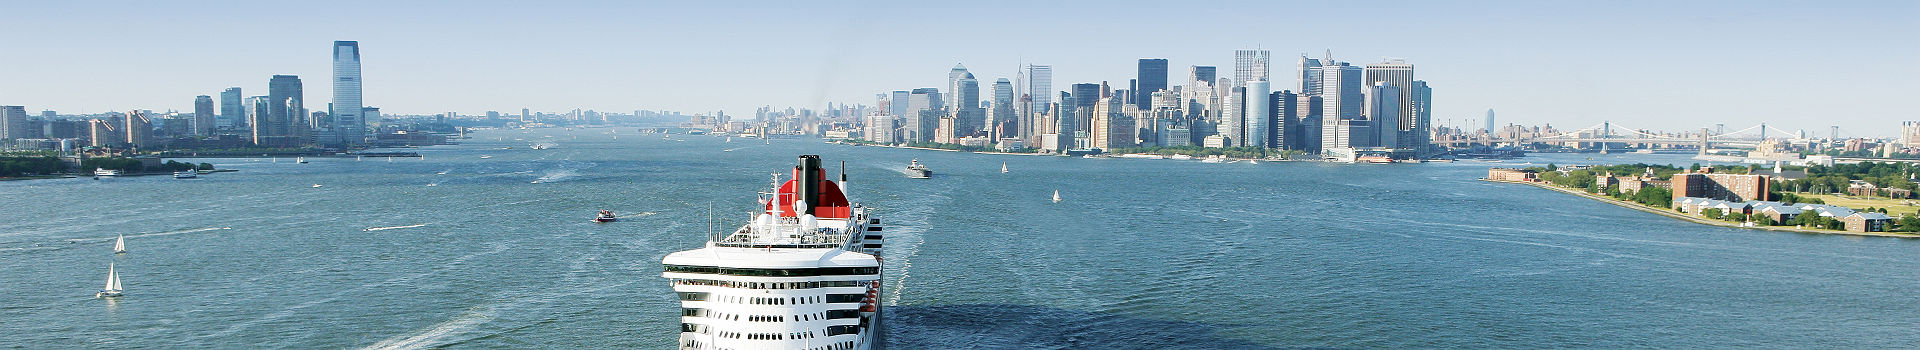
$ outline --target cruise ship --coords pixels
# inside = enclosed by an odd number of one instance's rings
[[[672,253],[663,259],[664,273],[682,304],[678,350],[746,350],[769,349],[836,350],[884,350],[879,296],[882,291],[882,237],[878,219],[869,217],[869,209],[848,200],[844,162],[838,182],[827,180],[818,155],[803,155],[785,181],[775,173],[772,192],[762,192],[751,222],[723,236],[709,240],[702,248]]]

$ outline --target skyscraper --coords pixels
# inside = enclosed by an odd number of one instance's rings
[[[1401,146],[1419,151],[1423,151],[1431,147],[1432,142],[1431,127],[1432,112],[1431,99],[1431,90],[1425,81],[1415,80],[1412,84],[1411,103],[1409,104],[1413,109],[1413,119],[1414,125],[1409,132],[1413,134],[1412,145],[1404,144]]]
[[[1266,142],[1269,148],[1292,150],[1301,150],[1301,125],[1298,113],[1298,96],[1291,91],[1284,90],[1271,93],[1269,99],[1269,114],[1272,122],[1267,129],[1269,137]]]
[[[263,128],[255,128],[266,130],[265,136],[279,137],[306,136],[302,133],[307,129],[303,103],[303,88],[300,79],[294,75],[273,75],[268,84],[269,93],[268,98],[269,107],[267,121],[270,123]],[[285,145],[298,144],[294,142]]]
[[[1269,131],[1271,120],[1269,105],[1271,101],[1270,83],[1264,79],[1256,79],[1245,84],[1244,96],[1245,104],[1243,110],[1245,115],[1243,128],[1245,136],[1243,146],[1272,148],[1267,142],[1270,136]]]
[[[192,128],[193,134],[203,136],[212,134],[216,127],[214,105],[211,97],[207,95],[198,95],[195,99],[194,105],[195,109]]]
[[[274,109],[269,96],[253,96],[245,99],[244,106],[246,124],[250,126],[250,138],[255,145],[273,145],[276,136],[272,114]]]
[[[952,100],[957,101],[949,105],[955,106],[952,112],[955,120],[953,134],[947,136],[956,137],[969,136],[981,130],[984,126],[984,112],[980,107],[980,101],[978,81],[972,73],[966,73],[956,82]]]
[[[1395,100],[1400,105],[1395,108],[1396,115],[1370,115],[1374,120],[1394,119],[1395,130],[1381,130],[1382,135],[1391,135],[1394,139],[1394,144],[1403,147],[1413,146],[1418,138],[1413,131],[1418,125],[1414,117],[1412,102],[1414,67],[1401,60],[1390,60],[1385,62],[1365,65],[1364,72],[1366,84],[1372,86],[1383,82],[1393,87],[1398,94]],[[1375,124],[1378,128],[1385,124]]]
[[[333,100],[329,113],[334,122],[332,127],[339,140],[328,140],[328,143],[336,142],[348,146],[360,146],[366,144],[366,119],[360,114],[362,106],[362,88],[360,54],[357,41],[335,41],[333,47]]]
[[[993,109],[991,125],[986,127],[991,131],[1019,134],[1024,122],[1020,121],[1014,109],[1014,100],[1015,90],[1008,78],[998,78],[993,85],[993,94],[992,103]],[[1024,137],[1026,135],[1010,135],[994,134],[994,138],[1004,138],[1012,136]]]
[[[946,91],[955,97],[944,103],[943,108],[951,113],[958,113],[962,102],[959,97],[963,94],[960,85],[960,81],[971,75],[969,71],[961,63],[957,63],[949,72],[949,79]],[[977,90],[976,93],[976,103],[977,101]]]
[[[1377,134],[1373,137],[1377,142],[1369,145],[1387,148],[1401,148],[1400,137],[1402,133],[1399,127],[1401,109],[1403,105],[1399,99],[1401,95],[1399,88],[1386,81],[1373,82],[1366,93],[1366,114],[1370,121],[1370,125]]]
[[[1137,77],[1137,86],[1133,87],[1133,103],[1142,110],[1151,109],[1152,92],[1166,90],[1168,86],[1168,59],[1152,59],[1144,58],[1138,60]]]
[[[139,148],[143,148],[151,146],[152,121],[147,111],[134,110],[128,112],[125,118],[124,137],[129,147]]]
[[[1076,131],[1085,131],[1090,128],[1094,116],[1093,109],[1099,102],[1102,96],[1100,84],[1086,83],[1077,83],[1070,86],[1073,100],[1072,104],[1063,104],[1061,108],[1063,114],[1068,114],[1067,110],[1071,107],[1071,114],[1075,117],[1073,121],[1076,129],[1065,130],[1061,132],[1070,134]]]
[[[1352,119],[1359,118],[1364,112],[1364,90],[1363,74],[1361,67],[1354,67],[1344,62],[1330,62],[1323,62],[1321,91],[1323,111],[1320,113],[1325,125],[1333,125],[1332,121],[1338,119]]]
[[[907,100],[907,109],[904,118],[902,140],[909,142],[929,142],[933,140],[934,133],[938,126],[938,119],[945,115],[944,102],[938,88],[921,88],[912,90]]]
[[[1217,98],[1214,94],[1214,83],[1217,78],[1216,73],[1216,67],[1210,66],[1191,66],[1188,82],[1182,90],[1181,105],[1182,110],[1186,112],[1185,119],[1192,133],[1198,134],[1199,131],[1191,129],[1193,122],[1207,119],[1208,107],[1214,105]]]
[[[27,134],[27,115],[23,106],[0,106],[0,139],[10,139],[25,138]]]
[[[248,125],[246,108],[243,104],[243,97],[241,88],[237,87],[231,87],[224,90],[221,94],[221,103],[220,116],[216,121],[216,127],[218,128],[231,130],[244,128]]]
[[[1323,66],[1323,62],[1319,59],[1310,58],[1302,54],[1298,65],[1296,90],[1300,96],[1317,96],[1321,94],[1322,76],[1323,71],[1319,68]]]
[[[1235,51],[1235,74],[1233,78],[1236,85],[1255,80],[1269,80],[1270,58],[1270,52],[1266,50],[1257,50],[1241,49]]]
[[[1026,65],[1019,74],[1018,90],[1015,95],[1020,104],[1016,112],[1021,115],[1022,132],[1026,142],[1033,145],[1038,145],[1042,143],[1040,135],[1045,127],[1038,123],[1040,116],[1049,112],[1050,105],[1054,102],[1051,81],[1051,67],[1047,65]]]
[[[1486,113],[1485,122],[1485,131],[1491,136],[1496,130],[1495,118],[1495,114],[1494,110],[1490,108]]]

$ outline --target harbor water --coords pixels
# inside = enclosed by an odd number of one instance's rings
[[[893,349],[1631,348],[1913,348],[1920,345],[1919,240],[1771,232],[1699,225],[1528,186],[1477,181],[1492,166],[1618,162],[1693,163],[1684,155],[1545,155],[1501,162],[1360,165],[1301,162],[1203,163],[1196,161],[1015,156],[824,144],[818,140],[639,134],[632,128],[479,131],[459,145],[414,148],[423,158],[401,158],[201,159],[229,172],[184,179],[161,176],[0,181],[0,326],[0,348],[672,348],[679,329],[679,303],[660,274],[660,259],[743,223],[773,173],[788,173],[800,154],[821,154],[832,175],[844,160],[852,199],[872,207],[885,228],[887,335]],[[94,299],[112,262],[126,287],[124,298]],[[902,170],[914,158],[934,170],[932,179],[907,179]],[[593,223],[599,209],[619,214],[619,222]],[[128,253],[112,254],[112,241],[125,234]]]

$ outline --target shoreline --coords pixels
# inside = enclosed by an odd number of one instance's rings
[[[1743,226],[1737,223],[1700,218],[1653,208],[1637,203],[1623,201],[1570,189],[1561,188],[1540,183],[1498,180],[1482,178],[1482,181],[1498,183],[1523,184],[1564,193],[1572,194],[1589,199],[1644,212],[1656,214],[1693,223],[1733,228],[1796,233],[1858,236],[1920,239],[1920,234],[1909,234],[1886,232],[1858,232],[1839,230],[1817,230],[1777,226]]]

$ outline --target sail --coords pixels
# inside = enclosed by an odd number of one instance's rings
[[[115,253],[123,253],[127,251],[125,247],[124,236],[125,235],[117,236],[113,249]]]
[[[1006,163],[1004,161],[1003,164],[1001,171],[1002,173],[1006,173],[1008,172],[1008,168]]]
[[[109,275],[103,289],[109,291],[115,291],[120,290],[120,282],[117,276],[117,273],[112,263],[110,263]]]
[[[1053,195],[1053,196],[1052,200],[1056,202],[1062,201],[1058,190],[1056,190]]]

